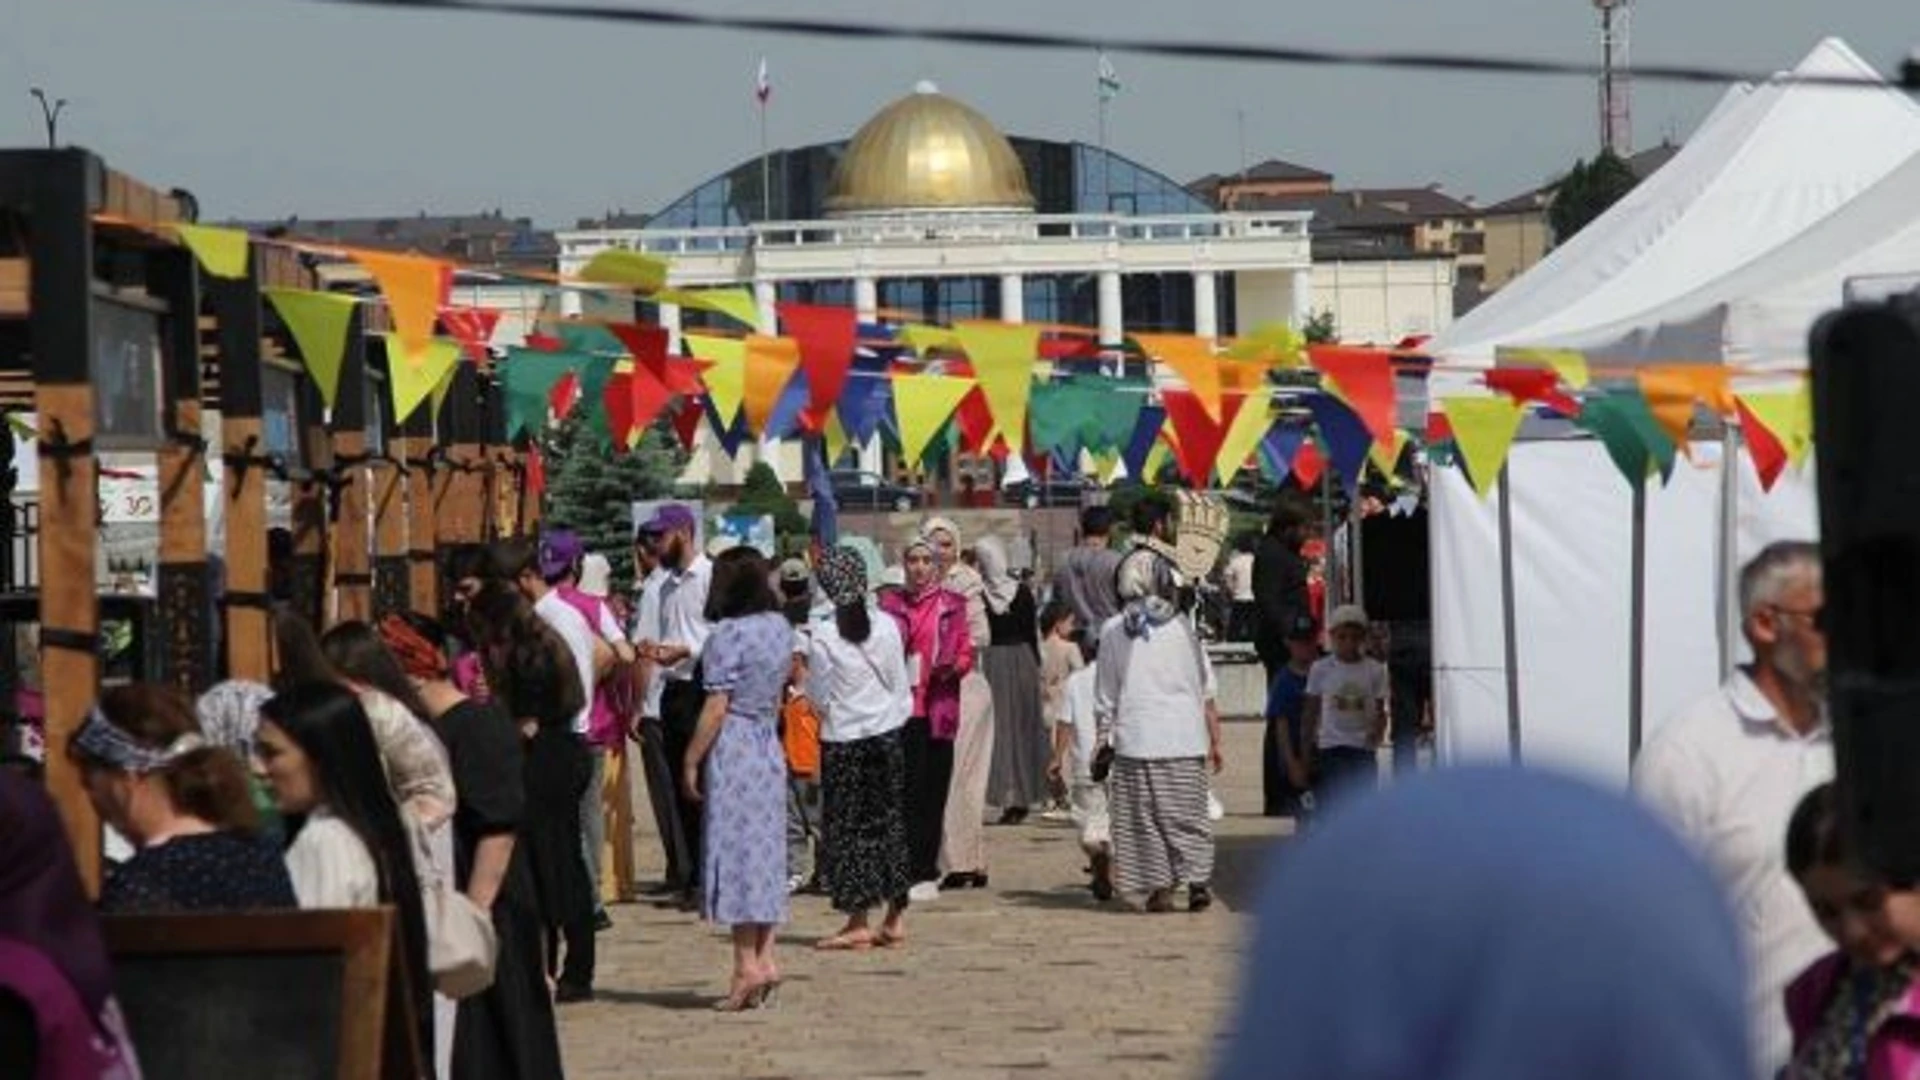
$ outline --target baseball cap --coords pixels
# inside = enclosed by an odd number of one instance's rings
[[[1318,625],[1312,616],[1303,613],[1295,616],[1288,625],[1286,635],[1287,640],[1312,640],[1318,636]]]
[[[576,534],[567,530],[555,530],[542,537],[537,554],[538,567],[542,577],[549,580],[560,578],[573,570],[585,553],[584,545]]]
[[[642,531],[664,534],[671,532],[682,531],[693,532],[696,525],[692,511],[681,504],[668,504],[659,508],[651,519],[642,527]]]
[[[811,573],[806,563],[798,558],[789,558],[780,564],[779,571],[779,577],[782,583],[789,584],[797,584],[805,582],[810,578]]]
[[[1328,620],[1329,630],[1338,629],[1344,626],[1368,627],[1369,620],[1362,606],[1351,604],[1335,607]]]

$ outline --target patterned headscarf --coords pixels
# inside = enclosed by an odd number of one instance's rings
[[[143,773],[161,769],[181,757],[207,745],[205,737],[197,732],[184,732],[165,747],[157,748],[147,745],[114,723],[97,706],[92,708],[72,739],[71,748],[86,759],[121,771]]]
[[[382,619],[378,627],[379,635],[409,678],[429,680],[442,680],[447,678],[449,668],[443,652],[405,620],[395,615],[389,615]]]
[[[868,592],[868,580],[865,562],[858,550],[844,545],[833,548],[825,553],[816,569],[816,579],[828,599],[838,608],[864,603]]]
[[[224,747],[247,759],[252,756],[259,722],[261,705],[274,695],[271,688],[264,684],[245,680],[229,680],[214,685],[199,697],[196,703],[196,712],[203,733],[211,744]]]

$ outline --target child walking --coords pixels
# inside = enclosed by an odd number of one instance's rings
[[[1308,674],[1304,712],[1309,745],[1315,752],[1308,760],[1325,795],[1342,793],[1345,787],[1374,788],[1378,782],[1377,752],[1388,727],[1389,674],[1385,664],[1362,653],[1368,638],[1368,618],[1361,606],[1349,604],[1336,607],[1328,620],[1334,655],[1315,660]]]
[[[1063,691],[1063,708],[1053,730],[1053,752],[1048,772],[1051,780],[1068,788],[1071,818],[1079,831],[1080,845],[1090,861],[1090,887],[1095,899],[1104,902],[1115,896],[1111,873],[1111,835],[1106,786],[1092,778],[1092,765],[1096,750],[1097,734],[1095,717],[1097,666],[1092,643],[1087,643],[1085,660],[1068,676]]]
[[[1065,600],[1055,599],[1047,604],[1040,614],[1041,646],[1041,677],[1043,718],[1053,736],[1057,756],[1059,726],[1067,721],[1066,712],[1067,685],[1071,676],[1086,666],[1077,637],[1078,623],[1071,607]],[[1053,805],[1041,814],[1045,820],[1069,820],[1071,815],[1066,786],[1049,766],[1049,777]]]
[[[1305,737],[1305,709],[1308,681],[1313,665],[1321,658],[1317,628],[1311,616],[1301,613],[1287,630],[1288,660],[1270,684],[1265,713],[1266,723],[1263,750],[1263,775],[1265,779],[1265,817],[1294,816],[1297,820],[1310,811],[1313,800],[1308,747]]]

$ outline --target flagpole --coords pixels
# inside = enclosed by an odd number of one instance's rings
[[[1097,89],[1098,99],[1098,140],[1101,153],[1101,190],[1102,198],[1101,213],[1107,214],[1112,212],[1110,184],[1110,159],[1108,151],[1108,110],[1110,98],[1104,87]]]
[[[770,164],[768,137],[768,107],[770,95],[760,94],[759,99],[760,139],[760,148],[763,195],[762,222],[771,220],[771,197]]]

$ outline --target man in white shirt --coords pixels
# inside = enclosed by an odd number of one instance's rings
[[[679,775],[672,767],[661,717],[661,703],[665,680],[649,661],[640,723],[637,732],[649,799],[665,858],[665,882],[645,891],[650,895],[670,895],[689,891],[693,885],[674,779]],[[634,556],[640,580],[640,592],[632,634],[634,644],[645,646],[660,636],[661,590],[669,574],[661,565],[659,553],[660,536],[649,519],[636,530]]]
[[[641,642],[641,652],[656,665],[656,676],[661,682],[659,709],[668,757],[675,777],[680,777],[705,698],[698,664],[711,628],[705,613],[713,563],[695,545],[696,522],[692,511],[683,505],[669,504],[661,507],[647,525],[659,537],[660,562],[667,574],[662,583],[658,626]],[[701,807],[675,785],[682,839],[687,856],[688,879],[681,893],[682,907],[691,907],[701,879],[700,840]]]
[[[1811,543],[1786,542],[1770,545],[1741,571],[1742,629],[1755,657],[1751,666],[1736,671],[1718,691],[1674,717],[1642,748],[1632,774],[1635,789],[1682,833],[1713,867],[1726,888],[1747,943],[1751,989],[1750,1010],[1761,1074],[1770,1078],[1788,1061],[1791,1043],[1782,1001],[1785,986],[1831,947],[1784,866],[1785,832],[1792,812],[1805,793],[1834,776],[1832,746],[1824,706],[1826,644],[1820,620],[1824,597],[1818,548]]]

